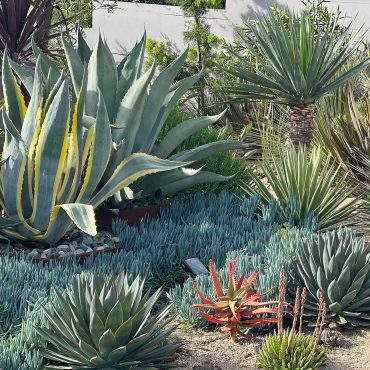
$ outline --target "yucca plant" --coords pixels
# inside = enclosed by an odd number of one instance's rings
[[[32,65],[37,61],[32,50],[32,39],[38,47],[50,55],[54,55],[53,51],[49,49],[48,44],[49,42],[59,36],[58,27],[66,22],[64,21],[53,23],[52,18],[53,12],[57,10],[53,0],[1,0],[0,5],[0,51],[1,59],[5,51],[13,61],[21,64]]]
[[[203,303],[199,304],[193,304],[190,308],[202,308],[200,309],[215,311],[215,315],[211,315],[203,311],[197,313],[210,322],[221,325],[221,331],[230,333],[231,342],[236,342],[238,335],[243,337],[250,338],[250,336],[245,334],[240,329],[250,328],[262,326],[271,323],[277,323],[277,317],[266,317],[270,314],[277,314],[277,308],[269,307],[278,303],[277,301],[270,301],[260,302],[260,300],[269,294],[272,290],[259,294],[257,293],[256,282],[259,272],[257,269],[246,279],[244,273],[236,282],[235,273],[235,263],[230,262],[229,269],[229,278],[227,292],[223,289],[214,267],[213,261],[210,259],[209,268],[217,298],[216,301],[206,298],[201,292],[196,282],[194,280],[194,287]]]
[[[364,33],[360,30],[352,34],[351,25],[343,29],[339,37],[337,29],[339,16],[334,16],[322,30],[319,23],[304,10],[299,15],[287,11],[287,17],[277,17],[271,12],[255,21],[250,23],[248,33],[240,32],[242,46],[255,58],[257,66],[252,66],[240,56],[241,62],[247,65],[232,67],[228,71],[233,75],[240,78],[241,82],[225,88],[224,91],[232,96],[232,101],[255,100],[270,100],[290,106],[290,141],[296,148],[300,144],[309,146],[312,140],[313,132],[313,120],[315,112],[315,102],[342,86],[350,79],[366,67],[370,62],[368,58],[344,72],[343,68],[348,58],[355,53],[363,38]]]
[[[86,78],[82,84],[75,104],[71,107],[68,83],[65,76],[62,72],[56,84],[51,83],[52,73],[43,81],[42,66],[42,56],[38,57],[30,102],[27,108],[20,88],[12,73],[8,58],[4,58],[2,76],[4,95],[4,105],[0,122],[5,132],[5,139],[0,177],[0,203],[6,217],[0,218],[0,234],[8,238],[29,239],[50,243],[57,242],[74,224],[85,232],[92,234],[96,233],[93,209],[116,192],[144,175],[161,171],[174,169],[183,166],[183,162],[164,160],[144,154],[133,154],[124,158],[110,175],[101,183],[112,152],[110,123],[103,97],[98,95],[96,119],[82,115],[88,89]]]
[[[78,275],[73,279],[71,288],[64,294],[55,288],[55,302],[44,308],[47,326],[35,329],[47,343],[47,347],[39,349],[42,356],[56,363],[55,365],[49,364],[43,368],[48,369],[154,369],[171,368],[170,364],[166,363],[169,356],[175,352],[179,345],[168,342],[167,338],[174,328],[164,328],[171,321],[167,318],[171,305],[154,316],[150,314],[161,293],[161,288],[150,296],[149,291],[143,294],[144,281],[138,276],[131,285],[126,274],[122,273],[107,280],[97,274],[93,274],[91,279],[83,275]]]
[[[86,115],[95,118],[97,113],[96,108],[100,90],[106,104],[108,117],[112,130],[111,134],[113,151],[104,176],[104,180],[110,177],[119,163],[130,154],[137,152],[150,154],[173,161],[197,161],[222,151],[242,148],[243,144],[237,141],[225,140],[209,143],[193,149],[174,154],[174,150],[187,138],[197,131],[218,121],[222,115],[194,118],[180,123],[175,127],[158,143],[158,137],[170,112],[184,95],[201,78],[199,74],[174,82],[187,57],[187,50],[155,77],[155,65],[153,65],[143,74],[143,64],[146,39],[145,35],[127,56],[117,64],[105,41],[100,37],[92,52],[79,32],[77,46],[75,50],[68,41],[63,38],[63,43],[75,94],[77,95],[83,81],[84,65],[87,65],[87,91],[84,110]],[[160,189],[163,195],[174,193],[188,187],[206,182],[224,181],[230,178],[206,171],[182,168],[163,175],[150,176],[132,185],[134,196],[150,196]],[[21,69],[17,69],[20,78],[27,83],[27,77]]]
[[[313,217],[317,220],[319,229],[331,228],[342,222],[351,223],[359,205],[359,201],[354,194],[354,189],[349,187],[347,181],[347,173],[337,180],[337,176],[341,166],[334,163],[332,159],[326,156],[320,148],[314,147],[309,154],[305,148],[289,149],[277,157],[273,157],[270,162],[266,161],[262,165],[262,171],[267,183],[259,178],[257,173],[251,173],[252,181],[244,186],[248,196],[257,195],[266,203],[272,199],[276,199],[283,214],[288,210],[287,221],[299,226],[309,218]]]
[[[287,369],[296,370],[315,370],[324,365],[326,358],[326,352],[324,347],[318,345],[325,321],[326,313],[326,309],[323,294],[320,295],[319,315],[313,336],[304,335],[302,332],[302,319],[304,311],[304,307],[306,298],[306,289],[304,288],[301,296],[299,286],[297,289],[293,315],[293,322],[290,330],[283,330],[281,324],[280,330],[268,336],[263,343],[259,355],[257,364],[259,368],[268,370],[272,369],[277,370],[283,370]],[[299,332],[295,331],[299,314],[300,319]]]
[[[351,89],[348,94],[347,100],[344,104],[344,112],[343,116],[336,119],[331,126],[327,127],[320,123],[318,126],[318,138],[322,141],[329,152],[354,179],[365,186],[370,186],[370,167],[369,163],[370,153],[370,96],[361,97],[361,101],[357,102]],[[323,118],[329,118],[324,115]]]
[[[328,313],[327,318],[332,327],[341,326],[351,327],[356,326],[370,326],[370,254],[363,238],[357,239],[353,231],[349,229],[341,229],[336,231],[320,234],[317,242],[303,242],[298,255],[298,262],[296,266],[298,281],[307,287],[308,291],[306,317],[315,317],[317,313],[317,306],[320,290],[324,293]]]

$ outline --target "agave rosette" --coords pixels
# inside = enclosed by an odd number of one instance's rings
[[[202,308],[200,309],[215,311],[215,316],[203,311],[197,313],[210,322],[221,325],[221,331],[230,332],[231,340],[235,342],[238,335],[249,338],[250,336],[242,332],[239,328],[251,328],[265,325],[271,323],[277,323],[277,317],[267,317],[268,314],[277,314],[277,308],[267,307],[271,305],[277,305],[279,301],[271,301],[261,302],[260,300],[269,294],[271,290],[258,294],[254,286],[259,273],[256,269],[247,279],[243,273],[237,281],[235,275],[235,271],[236,263],[231,262],[229,266],[229,279],[227,292],[225,293],[215,270],[214,265],[212,260],[210,260],[209,267],[217,299],[215,301],[207,298],[202,294],[195,281],[194,286],[199,296],[203,303],[191,305],[192,308]]]
[[[88,234],[96,234],[93,209],[115,193],[135,181],[140,177],[152,173],[174,169],[184,166],[184,162],[163,160],[153,156],[141,153],[129,155],[119,162],[112,173],[104,178],[112,151],[111,129],[105,102],[100,92],[97,100],[95,117],[90,117],[84,114],[85,101],[88,94],[88,81],[85,77],[77,95],[75,103],[71,103],[67,78],[54,67],[40,52],[33,78],[27,80],[32,90],[31,99],[27,107],[18,84],[12,72],[8,57],[4,57],[2,76],[4,96],[4,105],[0,122],[5,132],[0,181],[0,204],[6,216],[0,219],[0,234],[8,239],[33,240],[51,243],[58,241],[74,224]],[[46,78],[43,70],[50,70]]]
[[[69,42],[63,38],[63,43],[74,91],[77,96],[83,82],[85,65],[87,69],[87,92],[85,102],[85,115],[96,118],[99,90],[106,104],[108,118],[111,125],[112,153],[104,176],[104,180],[110,177],[119,163],[128,156],[136,152],[145,153],[173,161],[195,162],[220,152],[243,148],[243,143],[226,139],[210,143],[178,153],[174,153],[176,148],[194,133],[217,122],[225,112],[218,115],[193,118],[180,123],[175,127],[158,143],[158,137],[171,111],[188,90],[200,79],[201,73],[174,82],[187,57],[187,50],[156,76],[156,68],[153,64],[147,71],[143,71],[143,64],[146,39],[145,35],[124,59],[117,64],[106,42],[100,36],[94,49],[90,49],[80,32],[77,47],[73,48]],[[150,196],[160,189],[163,195],[175,193],[189,187],[207,182],[227,181],[230,177],[203,170],[182,167],[161,175],[159,174],[147,177],[135,182],[131,187],[135,197]],[[30,88],[29,80],[33,78],[19,66],[15,66],[17,74],[27,87]]]
[[[138,276],[130,285],[127,274],[121,273],[115,277],[106,279],[95,273],[91,279],[83,275],[79,275],[73,279],[72,286],[65,294],[55,289],[56,298],[44,311],[48,325],[36,329],[46,342],[48,346],[40,349],[41,356],[54,362],[46,365],[45,369],[156,369],[169,368],[168,357],[178,349],[178,344],[170,343],[167,339],[174,327],[167,328],[169,321],[168,316],[171,305],[155,315],[150,314],[162,291],[158,290],[152,295],[143,292],[145,281]]]

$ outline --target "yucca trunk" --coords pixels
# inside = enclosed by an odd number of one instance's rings
[[[315,107],[314,103],[308,103],[310,104],[305,104],[298,107],[290,107],[290,128],[289,139],[290,143],[294,145],[298,149],[299,145],[305,146],[308,148],[310,148],[313,136],[313,120],[315,112]]]

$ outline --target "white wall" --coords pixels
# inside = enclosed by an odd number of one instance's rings
[[[186,28],[186,23],[192,20],[184,17],[181,8],[173,6],[167,6],[147,4],[141,4],[121,2],[118,8],[111,13],[101,9],[93,12],[93,28],[86,30],[87,41],[92,45],[96,42],[99,31],[102,33],[115,53],[120,54],[124,49],[130,50],[146,28],[147,36],[159,40],[168,37],[172,40],[176,47],[181,50],[185,47],[183,43],[183,33]],[[273,0],[226,0],[226,9],[220,10],[210,10],[206,17],[213,33],[231,42],[235,36],[235,27],[241,24],[243,19],[265,11],[277,1]],[[370,27],[370,0],[332,0],[326,5],[335,10],[339,5],[343,13],[350,20],[354,19],[356,28],[365,23],[366,27]],[[301,0],[278,0],[282,6],[288,6],[295,11],[301,7]],[[370,41],[369,30],[367,36]]]

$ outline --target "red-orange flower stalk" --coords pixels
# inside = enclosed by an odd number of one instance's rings
[[[229,278],[227,291],[224,291],[216,272],[212,261],[210,259],[209,268],[217,299],[214,301],[205,297],[200,291],[198,285],[194,281],[194,287],[203,303],[191,305],[191,308],[200,308],[209,311],[215,311],[213,315],[203,311],[197,313],[210,322],[221,325],[221,331],[226,332],[230,332],[230,337],[233,342],[237,342],[237,335],[248,338],[252,337],[247,335],[240,330],[240,328],[249,328],[261,326],[271,323],[278,323],[277,317],[266,317],[267,314],[277,315],[278,311],[276,307],[278,301],[270,301],[260,302],[260,300],[268,295],[272,291],[270,290],[261,294],[257,294],[256,287],[256,281],[259,274],[259,270],[255,270],[246,280],[244,273],[237,281],[235,277],[235,271],[236,263],[230,263],[229,268]],[[276,306],[274,307],[268,307],[272,305]]]

